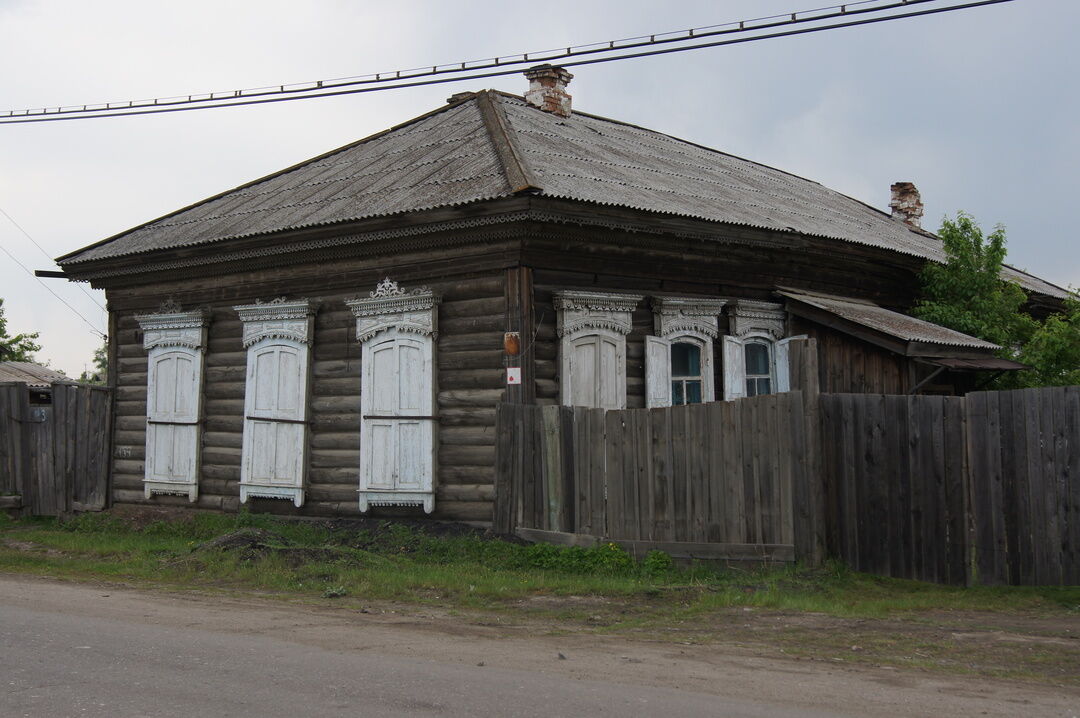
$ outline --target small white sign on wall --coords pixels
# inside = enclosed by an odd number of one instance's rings
[[[507,367],[507,385],[519,385],[522,383],[521,378],[521,367]]]

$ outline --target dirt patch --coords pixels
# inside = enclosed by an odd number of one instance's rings
[[[251,561],[261,559],[271,555],[280,556],[291,568],[313,563],[335,561],[343,558],[341,550],[333,547],[295,547],[285,536],[260,528],[242,528],[198,545],[193,549],[193,554],[197,555],[212,551],[231,552],[237,554],[241,561]]]

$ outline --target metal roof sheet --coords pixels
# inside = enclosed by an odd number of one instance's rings
[[[9,382],[16,382],[39,388],[48,387],[54,382],[70,381],[66,376],[57,371],[35,363],[27,362],[0,362],[0,383]]]
[[[911,229],[883,212],[814,182],[779,170],[640,127],[580,112],[565,118],[536,110],[516,96],[486,90],[405,124],[175,212],[60,259],[62,265],[362,219],[483,201],[514,194],[496,145],[511,142],[543,196],[560,198],[840,240],[938,261],[945,259],[941,242],[931,234]],[[1004,274],[1030,290],[1062,298],[1065,290],[1009,267]],[[506,117],[497,130],[484,121],[480,101],[493,101]]]
[[[841,318],[907,342],[917,342],[942,346],[993,351],[1000,349],[998,345],[919,319],[883,308],[873,303],[830,296],[805,294],[788,290],[779,290],[778,294],[817,308]]]

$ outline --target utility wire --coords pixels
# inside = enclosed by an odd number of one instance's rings
[[[101,331],[91,322],[38,277],[12,254],[12,253],[0,243],[0,251],[2,251],[47,290],[51,294],[90,327],[91,331],[107,341],[107,335]]]
[[[160,107],[272,95],[301,93],[361,84],[382,83],[435,75],[479,70],[512,65],[541,63],[579,55],[609,52],[738,32],[767,29],[776,26],[817,21],[845,15],[855,15],[942,0],[861,0],[845,5],[837,5],[679,31],[659,33],[597,43],[455,63],[450,63],[349,77],[226,91],[207,92],[139,100],[104,102],[46,108],[7,111],[7,116],[35,116],[121,110],[136,107]]]
[[[5,217],[51,262],[55,264],[54,260],[12,216],[0,206],[0,213]],[[74,284],[103,311],[107,311],[105,307],[91,294],[80,284]]]
[[[15,124],[151,114],[260,104],[398,89],[517,74],[520,70],[510,69],[476,73],[475,69],[539,62],[546,60],[568,58],[600,52],[614,52],[639,47],[732,33],[739,33],[856,14],[908,7],[938,0],[904,0],[870,8],[848,9],[853,5],[867,4],[875,0],[802,12],[836,11],[803,19],[793,12],[786,21],[746,27],[744,21],[735,29],[710,31],[706,28],[688,30],[683,37],[657,40],[655,35],[644,43],[617,45],[618,41],[602,44],[610,47],[583,49],[568,48],[557,56],[533,57],[525,53],[521,59],[495,58],[494,64],[469,66],[468,62],[452,66],[434,66],[423,73],[405,75],[410,71],[396,71],[392,77],[382,77],[391,73],[381,73],[373,79],[334,81],[320,81],[311,86],[295,89],[283,84],[277,91],[239,90],[217,96],[213,93],[203,98],[192,97],[171,102],[166,98],[146,102],[154,104],[120,103],[112,107],[83,105],[79,108],[58,108],[54,110],[27,110],[20,114],[9,111],[8,116],[0,116],[0,124]],[[961,4],[818,26],[632,53],[625,52],[606,57],[559,63],[564,67],[595,64],[793,36],[998,4],[1014,0],[979,0]],[[450,77],[433,77],[406,82],[396,80],[450,73],[457,73]],[[350,89],[325,91],[329,88],[346,86]],[[254,99],[259,93],[273,96]],[[371,86],[354,87],[359,84]]]

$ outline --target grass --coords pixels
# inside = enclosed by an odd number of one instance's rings
[[[665,554],[653,553],[638,563],[613,543],[589,549],[517,544],[472,534],[441,536],[387,521],[371,528],[334,530],[329,524],[290,521],[243,513],[233,516],[193,513],[178,520],[140,523],[107,513],[87,514],[69,520],[0,518],[0,570],[62,576],[283,592],[312,597],[352,597],[480,608],[501,608],[538,596],[606,597],[631,602],[630,620],[653,614],[690,618],[729,607],[751,607],[852,617],[884,617],[928,611],[1080,612],[1080,588],[951,587],[858,574],[835,562],[815,571],[792,567],[725,570],[703,565],[677,568]],[[265,532],[258,549],[207,550],[204,543],[242,528]]]

